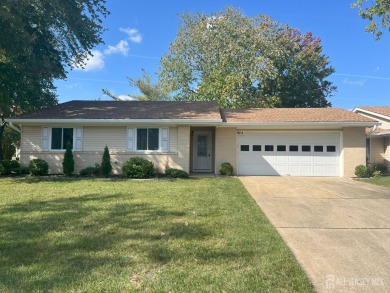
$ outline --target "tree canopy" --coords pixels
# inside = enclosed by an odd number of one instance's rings
[[[53,84],[54,79],[65,79],[67,67],[81,66],[92,48],[103,41],[100,36],[103,31],[102,20],[108,13],[104,5],[106,0],[71,0],[63,1],[41,0],[2,0],[0,8],[0,112],[4,113],[6,117],[10,115],[12,111],[23,112],[57,103],[55,88]]]
[[[83,66],[85,58],[90,54],[91,49],[103,41],[101,35],[104,30],[102,23],[102,18],[107,16],[108,12],[105,7],[105,0],[68,0],[64,1],[42,0],[2,0],[0,6],[0,112],[6,117],[16,114],[56,104],[57,100],[54,83],[54,79],[65,79],[67,72],[67,68]],[[2,156],[1,147],[5,142],[0,134],[0,160]]]
[[[240,11],[234,8],[227,8],[225,11],[210,15],[199,13],[182,15],[178,35],[170,47],[169,52],[162,57],[159,76],[161,85],[166,92],[172,92],[175,99],[184,100],[218,100],[221,107],[241,108],[246,107],[326,107],[332,105],[327,99],[336,88],[326,78],[335,71],[329,64],[329,60],[322,52],[321,41],[310,33],[301,34],[298,29],[279,23],[264,15],[249,17],[243,16]]]
[[[366,0],[359,0],[351,5],[354,8],[358,8],[359,14],[363,19],[368,19],[369,23],[366,27],[366,31],[374,34],[376,40],[380,39],[382,35],[384,30],[386,29],[390,30],[390,0],[382,0],[370,1],[368,5]]]

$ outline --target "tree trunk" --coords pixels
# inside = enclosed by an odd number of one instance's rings
[[[6,124],[6,121],[5,123],[3,115],[1,115],[1,119],[0,132],[0,161],[4,160],[3,159],[3,154],[2,143],[3,135]]]

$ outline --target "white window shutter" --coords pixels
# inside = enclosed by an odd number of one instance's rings
[[[41,149],[44,150],[49,150],[49,127],[42,127],[41,142]]]
[[[169,149],[169,128],[161,128],[161,150],[166,151],[170,150]]]
[[[127,131],[127,148],[129,151],[133,151],[134,150],[135,138],[135,134],[134,136],[135,129],[133,128],[128,128]]]
[[[83,145],[83,128],[81,127],[78,127],[74,128],[74,143],[75,141],[74,150],[77,151],[82,151]]]

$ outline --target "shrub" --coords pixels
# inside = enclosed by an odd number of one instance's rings
[[[174,178],[188,178],[189,176],[189,175],[186,171],[178,169],[172,168],[168,168],[165,172],[166,175],[171,177]]]
[[[34,159],[32,160],[31,160],[29,165],[29,169],[32,175],[37,176],[47,175],[48,173],[48,165],[46,161],[41,159]]]
[[[387,171],[387,167],[386,165],[382,163],[377,163],[379,164],[375,164],[373,167],[373,170],[376,171],[381,171],[379,172],[383,173]]]
[[[366,167],[367,166],[362,165],[358,165],[355,169],[355,175],[359,178],[367,178],[372,176],[374,171],[372,171],[374,170]]]
[[[110,156],[109,151],[107,146],[105,146],[104,151],[102,158],[101,169],[101,173],[106,177],[110,174],[112,170],[112,166],[110,160]]]
[[[233,174],[233,167],[230,163],[226,162],[224,163],[222,163],[220,167],[220,171],[219,169],[221,175],[225,175],[230,176]]]
[[[79,174],[82,176],[99,176],[101,171],[100,165],[98,164],[96,164],[95,167],[87,167],[81,170],[80,170]]]
[[[74,162],[72,150],[72,146],[70,142],[68,142],[66,146],[66,150],[64,156],[63,162],[62,163],[63,169],[63,173],[68,176],[71,176],[74,170]]]
[[[3,175],[9,175],[12,173],[19,173],[20,165],[18,161],[14,160],[4,160],[0,161],[0,174]]]
[[[372,177],[378,177],[382,176],[382,172],[378,170],[372,172]]]
[[[122,168],[122,172],[125,177],[134,178],[148,178],[152,177],[155,173],[154,167],[152,162],[142,158],[138,157],[135,157],[131,158],[124,164]]]

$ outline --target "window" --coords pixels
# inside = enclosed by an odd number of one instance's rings
[[[277,151],[280,152],[285,152],[286,150],[286,145],[277,145]]]
[[[157,128],[138,128],[137,131],[137,150],[158,150],[159,148],[159,129]]]
[[[298,152],[298,146],[296,145],[290,145],[289,147],[289,151],[292,152]]]
[[[73,128],[52,128],[51,131],[51,149],[54,150],[62,150],[66,149],[66,146],[69,141],[73,149]]]
[[[266,152],[270,152],[274,150],[274,146],[272,145],[265,145],[265,150]]]
[[[242,150],[240,151],[249,151],[249,145],[241,145],[240,149]]]
[[[252,147],[253,151],[261,151],[261,145],[253,145],[253,149]]]
[[[336,146],[334,146],[330,145],[332,146],[327,146],[327,152],[336,152]]]
[[[309,145],[303,145],[302,148],[302,152],[310,152],[311,150],[311,146]]]
[[[317,146],[319,145],[315,146],[314,147],[314,152],[323,152],[323,146]]]

